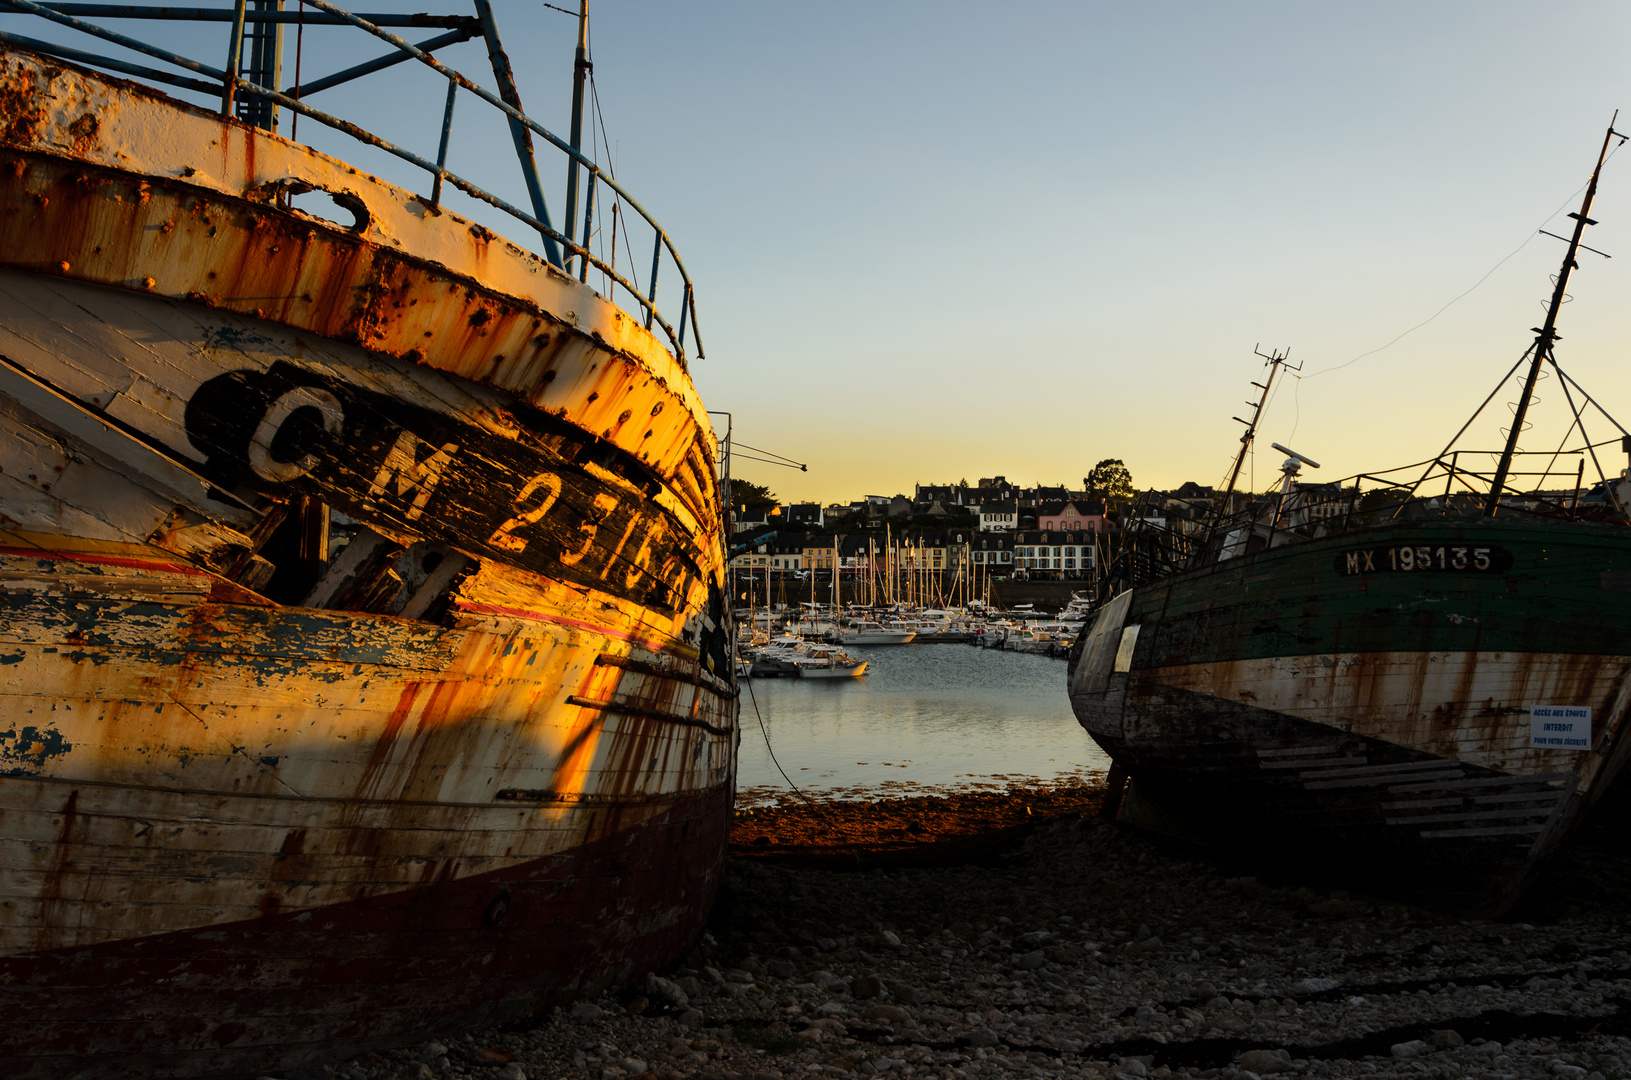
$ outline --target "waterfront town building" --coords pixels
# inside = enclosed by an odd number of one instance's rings
[[[1108,532],[1110,527],[1103,502],[1071,499],[1060,503],[1046,503],[1038,506],[1037,528],[1044,531],[1090,531],[1099,533]]]
[[[979,508],[979,528],[982,532],[1018,530],[1019,525],[1019,502],[1014,499],[1000,499],[982,503]]]
[[[762,507],[736,507],[731,516],[733,533],[762,529],[768,525],[770,508]]]
[[[987,572],[995,576],[1008,574],[1013,567],[1013,537],[1003,533],[982,535],[971,541],[970,561],[980,572]]]
[[[1019,531],[1014,538],[1014,570],[1032,578],[1075,579],[1090,576],[1096,564],[1095,533],[1080,530],[1062,531]]]
[[[805,541],[802,550],[803,568],[829,574],[841,558],[841,550],[838,537],[815,537]]]
[[[784,521],[790,524],[801,524],[807,527],[823,528],[825,521],[824,508],[819,502],[787,504],[784,509]]]

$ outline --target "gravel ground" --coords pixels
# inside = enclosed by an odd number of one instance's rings
[[[1289,879],[1261,879],[1080,812],[1038,823],[1006,853],[972,863],[849,870],[790,865],[784,857],[734,857],[709,936],[672,972],[519,1025],[289,1076],[376,1080],[732,1077],[747,1080],[888,1073],[947,1078],[1150,1076],[1250,1077],[1631,1077],[1631,857],[1608,849],[1578,848],[1564,855],[1520,923],[1448,919],[1424,910]]]

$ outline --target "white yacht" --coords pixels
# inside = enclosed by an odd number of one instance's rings
[[[844,645],[859,646],[901,645],[911,642],[916,636],[915,630],[888,628],[873,620],[858,620],[836,632],[837,642]]]

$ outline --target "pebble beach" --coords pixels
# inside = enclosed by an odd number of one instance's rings
[[[727,877],[708,935],[672,969],[513,1026],[286,1075],[291,1080],[569,1080],[766,1080],[883,1074],[946,1078],[1181,1076],[1238,1080],[1266,1077],[1615,1078],[1631,1074],[1631,855],[1587,839],[1565,852],[1517,922],[1462,919],[1203,855],[1096,817],[1099,789],[1090,785],[876,801],[783,802],[738,810]]]

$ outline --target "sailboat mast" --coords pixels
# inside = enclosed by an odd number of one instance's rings
[[[834,574],[833,579],[832,621],[835,626],[840,605],[841,594],[840,571],[841,567],[840,538],[835,534],[834,538],[833,557]]]
[[[885,565],[885,593],[884,600],[886,604],[893,604],[894,600],[893,561],[893,542],[891,526],[886,522]]]
[[[1579,248],[1584,227],[1596,223],[1588,217],[1602,168],[1607,156],[1610,140],[1618,133],[1613,129],[1617,118],[1617,110],[1606,132],[1597,162],[1589,180],[1579,211],[1569,215],[1575,223],[1547,311],[1545,322],[1537,331],[1537,336],[1531,350],[1531,362],[1508,436],[1484,509],[1484,516],[1494,517],[1507,479],[1541,367],[1551,353],[1553,343],[1556,339],[1555,325]]]

